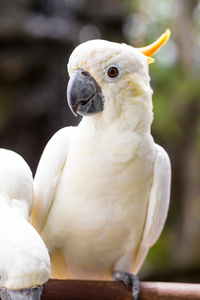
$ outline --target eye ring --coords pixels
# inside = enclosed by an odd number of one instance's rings
[[[120,74],[119,67],[115,65],[112,65],[108,67],[106,73],[107,77],[112,80],[113,79],[114,79],[118,78]]]

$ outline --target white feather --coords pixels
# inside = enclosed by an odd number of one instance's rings
[[[0,285],[12,289],[18,289],[31,287],[44,284],[50,278],[50,262],[47,250],[42,240],[34,228],[22,217],[16,212],[5,204],[0,204],[1,207],[0,212],[0,226],[1,230],[0,239],[0,271],[5,275],[1,276]]]
[[[34,183],[34,187],[35,199],[36,203],[34,212],[31,216],[31,221],[34,226],[38,232],[41,232],[43,228],[55,196],[58,183],[67,157],[70,139],[74,130],[73,126],[72,127],[64,128],[57,132],[47,145],[44,151],[37,169],[40,170],[36,172]]]
[[[69,59],[68,69],[70,74],[77,69],[83,69],[91,74],[101,87],[104,98],[104,108],[103,112],[90,117],[84,117],[79,125],[74,128],[66,128],[58,132],[47,145],[39,163],[35,179],[36,207],[33,213],[33,220],[52,255],[59,248],[64,258],[65,275],[69,278],[81,278],[104,279],[112,270],[137,272],[143,261],[149,248],[157,239],[163,227],[167,212],[169,199],[170,171],[169,161],[166,154],[154,143],[150,130],[153,115],[152,110],[152,91],[149,84],[148,65],[147,58],[137,50],[129,46],[100,40],[95,40],[84,43],[76,48]],[[105,73],[108,67],[113,64],[119,65],[120,75],[116,80],[109,80]]]
[[[34,228],[28,223],[29,215],[33,205],[33,181],[32,174],[28,166],[21,156],[11,151],[3,149],[0,149],[0,163],[1,167],[0,172],[0,243],[0,287],[5,287],[11,289],[16,289],[27,288],[42,284],[46,282],[50,275],[50,261],[48,253],[44,243]]]
[[[145,224],[143,233],[140,244],[138,247],[138,251],[132,266],[132,270],[136,273],[139,271],[145,259],[150,247],[154,245],[159,237],[163,229],[166,220],[169,207],[170,192],[171,176],[171,167],[168,155],[164,149],[158,145],[155,145],[157,153],[153,168],[153,179],[151,189],[150,189],[148,205]],[[119,268],[123,266],[123,262],[119,261],[118,264]],[[129,259],[129,257],[125,257],[124,260]]]
[[[156,242],[162,231],[165,223],[168,211],[169,205],[170,194],[171,174],[171,167],[168,155],[164,149],[158,145],[156,145],[157,154],[155,159],[153,177],[152,188],[151,186],[149,201],[145,226],[142,244],[144,244],[149,248]]]
[[[0,172],[0,197],[1,201],[6,201],[9,206],[18,212],[24,217],[28,220],[31,212],[33,208],[34,199],[33,195],[32,174],[30,169],[21,156],[14,152],[9,150],[4,149],[0,149],[0,163],[1,167]]]

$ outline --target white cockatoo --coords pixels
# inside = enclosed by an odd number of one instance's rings
[[[169,206],[171,166],[168,156],[163,148],[155,144],[150,132],[153,117],[152,108],[152,91],[149,81],[148,64],[154,60],[150,57],[168,40],[171,31],[167,30],[156,42],[147,47],[137,49],[127,45],[100,40],[92,40],[79,45],[72,53],[69,59],[68,68],[70,78],[67,91],[68,104],[75,115],[79,114],[83,117],[78,127],[66,127],[57,132],[48,143],[41,157],[34,180],[36,203],[32,218],[33,223],[45,242],[52,258],[52,276],[58,278],[83,279],[106,279],[111,276],[117,280],[122,280],[128,285],[133,285],[133,296],[137,299],[139,284],[136,276],[130,273],[137,274],[150,248],[157,240],[164,226]]]
[[[45,245],[38,233],[29,222],[29,215],[33,207],[34,200],[33,193],[33,180],[31,170],[21,156],[12,151],[4,149],[0,149],[0,298],[3,300],[39,300],[42,290],[42,285],[50,278],[50,259]]]

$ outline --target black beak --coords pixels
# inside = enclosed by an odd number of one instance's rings
[[[72,74],[68,83],[67,92],[67,96],[68,104],[74,115],[77,116],[77,113],[83,116],[91,115],[99,113],[103,111],[103,95],[101,89],[98,84],[92,76],[86,71],[81,69],[76,69]]]

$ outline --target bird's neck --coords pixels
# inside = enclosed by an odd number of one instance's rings
[[[123,103],[119,106],[114,105],[110,103],[106,105],[104,110],[102,113],[92,116],[83,118],[82,122],[86,123],[98,130],[103,131],[110,129],[111,126],[120,132],[128,131],[132,131],[140,134],[150,132],[151,128],[151,124],[153,119],[152,104],[151,97],[145,101],[143,96],[141,100],[138,96],[137,100],[136,98],[131,99],[123,105]]]

